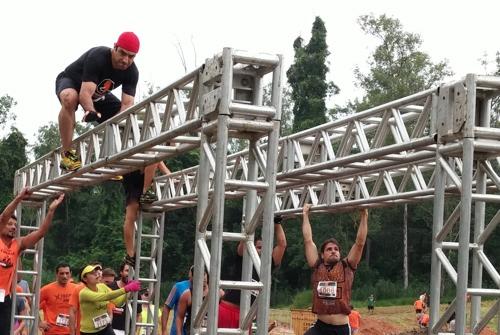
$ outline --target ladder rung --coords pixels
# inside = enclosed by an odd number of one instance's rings
[[[20,228],[21,229],[29,230],[34,231],[38,230],[38,227],[36,226],[31,226],[21,225]]]
[[[35,320],[35,317],[34,316],[24,315],[15,315],[15,319],[20,320]]]
[[[150,283],[157,283],[157,279],[151,278],[139,278],[140,283],[141,282]]]
[[[16,293],[16,296],[25,297],[32,297],[35,295],[32,293],[18,292],[20,293]]]
[[[142,261],[151,261],[155,258],[153,257],[145,256],[141,256],[140,259]]]
[[[252,281],[248,282],[242,281],[229,281],[221,280],[220,283],[220,288],[225,289],[230,289],[251,290],[262,290],[263,286],[264,285],[260,282],[256,282]]]
[[[34,254],[38,251],[35,249],[26,249],[22,252],[25,254]]]
[[[153,323],[136,323],[136,326],[139,327],[147,327],[151,328],[155,326]]]
[[[159,239],[160,237],[159,235],[151,234],[142,234],[142,238],[148,238],[155,239]]]
[[[224,232],[223,233],[223,240],[226,241],[243,241],[246,239],[246,235],[242,233]],[[212,237],[212,233],[211,231],[207,231],[206,234],[207,239],[209,239]]]
[[[36,271],[25,270],[21,270],[17,272],[20,274],[36,275],[39,273]]]

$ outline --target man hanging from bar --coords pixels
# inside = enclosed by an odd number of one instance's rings
[[[316,314],[318,319],[304,335],[320,335],[325,334],[350,335],[349,321],[351,292],[355,271],[361,259],[367,235],[368,210],[363,208],[360,212],[360,221],[355,242],[345,258],[341,258],[340,244],[333,238],[329,238],[322,243],[319,253],[313,240],[312,231],[309,219],[310,203],[303,206],[303,219],[302,228],[305,254],[308,265],[314,270],[311,279],[313,294],[313,301],[312,312]]]

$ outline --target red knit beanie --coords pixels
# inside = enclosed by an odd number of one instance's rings
[[[137,53],[139,51],[140,43],[139,39],[138,39],[137,35],[132,32],[123,32],[119,37],[116,43],[115,44],[116,47],[120,47],[125,50],[133,53]]]

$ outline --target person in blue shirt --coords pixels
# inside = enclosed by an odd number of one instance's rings
[[[162,335],[168,335],[167,325],[169,317],[170,311],[172,310],[174,311],[173,320],[170,330],[170,335],[177,335],[175,324],[176,317],[177,313],[177,309],[180,297],[187,289],[189,291],[191,279],[192,281],[194,267],[192,265],[189,271],[188,278],[189,279],[177,282],[173,285],[169,294],[166,300],[163,308],[161,320],[162,330]],[[185,333],[181,335],[186,335]]]

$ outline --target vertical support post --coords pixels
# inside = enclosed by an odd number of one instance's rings
[[[244,222],[245,224],[242,228],[242,233],[248,233],[246,241],[254,241],[255,235],[255,231],[247,232],[247,225],[251,220],[255,212],[257,205],[257,194],[256,190],[248,190],[246,193],[244,213],[245,218]],[[258,168],[255,155],[255,150],[257,146],[257,140],[250,140],[248,158],[248,172],[247,181],[256,181],[258,176]],[[249,310],[251,300],[250,297],[250,292],[247,290],[241,290],[240,307],[240,328],[245,331],[249,330],[244,328],[243,322]],[[241,280],[246,281],[251,281],[253,272],[253,263],[245,247],[245,252],[243,253],[242,270],[242,276]]]
[[[483,250],[484,245],[480,244],[477,249],[472,253],[472,288],[482,288],[482,277],[483,267],[478,256],[478,252]],[[485,221],[485,202],[481,201],[475,204],[474,237],[474,242],[478,241],[480,234],[484,231]],[[490,127],[490,111],[491,99],[481,99],[479,108],[479,117],[477,121],[481,127]],[[481,168],[478,160],[476,163],[476,194],[486,194],[487,178],[486,172]],[[471,299],[471,329],[474,329],[475,325],[480,321],[481,315],[480,309],[481,307],[481,296],[473,296]]]
[[[439,318],[439,313],[441,281],[442,272],[441,268],[441,264],[436,252],[442,248],[442,241],[438,241],[437,237],[443,226],[444,214],[445,196],[446,174],[440,164],[436,164],[435,177],[435,192],[433,208],[433,220],[432,243],[431,268],[430,295],[430,329],[432,334],[437,334],[438,330],[433,329]],[[439,151],[441,144],[437,143],[436,161],[438,161],[440,155]]]
[[[205,230],[201,230],[202,219],[206,211],[211,209],[208,208],[210,164],[203,146],[210,143],[210,140],[202,130],[200,134],[201,138],[200,149],[200,161],[198,169],[198,199],[196,219],[195,245],[194,260],[193,293],[192,300],[191,331],[194,335],[195,319],[199,312],[203,299],[203,293],[202,286],[205,263],[202,256],[202,252],[198,243],[199,241],[205,244]],[[212,304],[216,304],[218,300],[218,289],[214,290],[210,290],[207,298]],[[216,279],[209,271],[211,275],[210,282]],[[206,120],[203,121],[202,129],[206,126]],[[204,91],[200,88],[201,96],[203,96]],[[217,323],[214,320],[216,328]]]
[[[475,76],[469,74],[466,78],[467,95],[466,116],[466,121],[464,129],[463,150],[463,158],[462,187],[460,217],[459,242],[457,273],[458,271],[457,290],[457,295],[456,299],[457,303],[456,314],[456,333],[461,334],[465,334],[466,312],[466,298],[468,281],[469,252],[471,221],[473,165],[474,161],[474,125],[476,108],[476,83]]]
[[[212,294],[209,301],[208,312],[208,319],[212,321],[208,325],[207,333],[210,335],[217,335],[218,306],[219,297],[213,293],[219,291],[221,266],[224,213],[225,191],[225,185],[227,158],[228,130],[229,118],[229,105],[231,97],[232,80],[233,72],[232,49],[228,48],[224,48],[222,58],[223,63],[222,82],[222,87],[217,124],[216,164],[214,180],[214,192],[213,196],[214,210],[214,216],[212,222],[211,257],[210,264],[210,271],[211,279],[209,285],[209,290]]]
[[[269,187],[262,200],[264,202],[263,225],[262,229],[263,245],[261,259],[261,269],[260,278],[263,284],[263,288],[259,295],[257,318],[257,334],[262,335],[267,334],[269,314],[269,309],[271,289],[271,268],[274,233],[274,211],[275,207],[274,202],[275,198],[276,186],[277,161],[279,140],[281,113],[282,75],[282,56],[279,54],[279,65],[275,68],[273,73],[272,92],[271,102],[276,111],[275,117],[273,121],[273,128],[268,137],[268,145],[266,173],[266,177]]]

